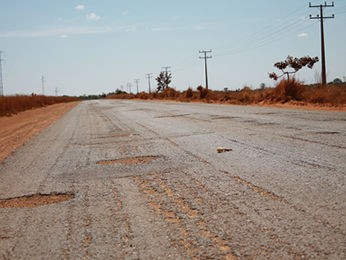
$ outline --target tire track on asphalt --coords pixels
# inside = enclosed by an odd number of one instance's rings
[[[320,161],[305,159],[300,159],[288,158],[286,154],[282,155],[275,151],[269,150],[257,145],[255,145],[224,136],[221,137],[225,139],[240,146],[245,150],[253,151],[254,150],[272,157],[273,158],[277,157],[278,162],[279,161],[283,161],[294,165],[301,166],[308,166],[316,168],[327,169],[325,170],[332,171],[336,168],[330,165],[324,165],[320,163]]]
[[[315,223],[321,223],[325,228],[329,229],[331,228],[338,234],[342,235],[345,233],[335,226],[332,225],[325,219],[321,222],[321,216],[314,215],[316,214],[311,215],[297,205],[295,205],[287,201],[285,198],[265,189],[246,180],[240,177],[227,172],[223,172],[233,178],[234,182],[238,184],[249,188],[261,197],[265,198],[265,197],[269,198],[274,201],[278,201],[282,203],[292,209],[293,211],[300,212],[298,215],[302,214],[308,219],[312,218]],[[204,163],[210,167],[214,168],[216,172],[220,172],[212,163],[189,151],[186,152],[185,150],[172,140],[169,140],[169,138],[163,138],[176,147],[177,147],[185,153],[191,156],[199,161]],[[152,207],[156,208],[156,211],[167,215],[169,220],[169,213],[162,210],[161,206],[154,203]],[[140,126],[144,128],[149,131],[156,136],[162,138],[159,134],[150,128],[142,124],[136,123]],[[303,256],[304,254],[295,250],[291,248],[286,249],[293,255],[299,256]],[[267,252],[266,249],[262,252]],[[312,246],[312,252],[314,249]],[[237,144],[239,142],[236,140]],[[172,215],[170,218],[172,219]]]
[[[183,148],[178,144],[169,138],[165,137],[163,137],[159,134],[150,128],[144,125],[137,122],[138,125],[146,129],[157,136],[161,139],[168,141],[169,143],[183,151],[186,154],[209,166],[214,168],[217,171],[221,171],[215,167],[212,163],[197,155]],[[253,184],[250,182],[238,176],[233,176],[232,174],[232,177],[240,183],[251,188],[253,190],[259,194],[263,196],[268,196],[269,194],[271,198],[272,196],[272,199],[277,199],[282,198],[274,193],[263,188]],[[236,143],[240,143],[239,142],[235,140]],[[227,174],[231,174],[229,173],[227,172]]]
[[[8,249],[8,252],[14,252],[21,239],[21,235],[19,234],[25,234],[29,227],[30,227],[29,223],[31,223],[33,217],[30,209],[20,209],[25,211],[24,215],[20,223],[16,223],[19,228],[15,233],[16,240],[12,246]],[[36,193],[44,193],[43,188],[49,176],[49,171],[54,167],[59,157],[60,158],[61,158],[68,146],[70,141],[73,137],[76,131],[76,127],[75,126],[72,134],[69,139],[69,141],[64,144],[63,148],[59,154],[58,155],[56,160],[55,160],[53,165],[47,170],[48,172],[44,172],[45,176],[43,180],[40,181],[40,183],[36,189]],[[39,157],[35,157],[31,162],[31,163],[24,168],[23,172],[29,171],[27,170],[34,167],[34,166],[37,162],[42,160],[43,159]],[[59,136],[55,136],[55,141],[58,137]],[[63,133],[59,133],[60,136]],[[14,209],[17,210],[19,209]]]
[[[115,248],[119,247],[119,241],[120,243],[120,248],[121,252],[120,257],[121,259],[125,259],[127,255],[131,255],[132,253],[131,237],[132,231],[129,223],[129,219],[128,215],[124,211],[123,201],[120,194],[118,186],[115,182],[115,179],[110,179],[110,184],[113,200],[114,198],[115,207],[111,207],[113,214],[113,225],[114,229],[113,233],[113,237],[115,240],[111,242],[114,243]]]
[[[285,138],[288,139],[301,141],[309,143],[318,144],[329,147],[334,148],[342,149],[346,149],[346,147],[341,145],[337,145],[327,144],[319,141],[315,141],[303,138],[293,136],[281,135],[280,136]]]
[[[81,214],[82,220],[82,230],[83,228],[82,235],[81,248],[84,248],[83,257],[88,259],[91,257],[90,246],[92,242],[93,238],[91,231],[89,229],[93,224],[92,218],[90,213],[89,212],[90,203],[89,200],[89,192],[90,188],[89,185],[87,185],[83,187],[85,191],[82,197],[82,210]]]
[[[74,245],[72,238],[74,224],[73,223],[73,217],[75,210],[76,206],[76,202],[74,203],[68,203],[66,211],[67,211],[66,218],[67,224],[65,225],[66,229],[66,233],[64,245],[63,243],[62,248],[62,254],[64,257],[64,259],[70,259],[71,249]],[[70,187],[71,191],[75,192],[75,187],[73,183],[71,183]]]
[[[128,247],[133,249],[132,255],[139,259],[181,259],[181,255],[172,247],[167,235],[167,227],[166,223],[158,219],[158,218],[152,211],[150,207],[146,204],[146,200],[133,178],[123,178],[115,180],[117,185],[123,202],[123,212],[126,216],[130,232],[130,237],[128,238],[130,247]]]
[[[171,239],[174,246],[182,249],[192,258],[198,257],[207,258],[214,256],[218,258],[222,257],[225,259],[237,259],[237,256],[233,252],[229,243],[231,243],[210,230],[207,223],[203,219],[201,212],[197,209],[193,207],[170,187],[159,175],[155,175],[153,179],[144,179],[140,176],[134,177],[134,179],[142,193],[148,196],[148,205],[153,209],[156,214],[160,215],[167,224],[171,230]]]

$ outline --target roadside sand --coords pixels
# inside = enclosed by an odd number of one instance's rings
[[[290,101],[292,102],[285,103],[279,104],[281,103],[273,104],[268,104],[262,103],[264,104],[258,104],[258,106],[262,106],[273,107],[289,109],[300,109],[307,110],[324,111],[328,111],[345,112],[346,110],[346,105],[344,104],[337,106],[330,105],[326,104],[325,105],[321,104],[315,104],[303,102],[298,102]]]
[[[2,161],[14,151],[14,150],[23,145],[32,137],[36,135],[44,129],[54,122],[80,102],[71,102],[69,103],[64,103],[56,104],[36,109],[28,110],[9,117],[0,117],[0,162]]]

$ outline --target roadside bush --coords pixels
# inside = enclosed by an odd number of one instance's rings
[[[159,96],[165,99],[174,99],[178,97],[180,93],[174,89],[169,87],[166,87],[160,94],[159,92]]]
[[[337,84],[335,85],[331,85],[312,87],[306,87],[306,89],[303,95],[305,100],[308,102],[313,103],[323,104],[328,103],[334,105],[342,104],[346,104],[346,87],[341,86]]]
[[[140,93],[135,97],[141,98],[139,99],[144,99],[145,100],[150,98],[150,95],[148,93],[142,92]]]
[[[286,79],[281,80],[277,86],[276,87],[274,93],[274,101],[278,101],[285,102],[292,100],[300,101],[303,99],[303,95],[302,95],[305,89],[303,85],[299,82],[293,78],[288,80]]]
[[[163,91],[159,92],[147,93],[143,92],[136,95],[130,94],[121,95],[121,94],[108,96],[107,98],[129,99],[133,98],[146,99],[158,99],[175,100],[185,102],[197,101],[210,102],[216,103],[215,102],[240,105],[245,104],[267,104],[293,102],[301,104],[304,102],[331,105],[335,106],[346,104],[346,84],[329,85],[322,87],[319,85],[308,86],[294,79],[284,79],[274,88],[269,87],[256,89],[254,90],[246,86],[241,89],[235,90],[226,90],[222,91],[208,90],[200,86],[197,87],[197,91],[195,91],[190,88],[184,91],[178,91],[172,88],[167,88]]]
[[[65,96],[57,97],[49,96],[33,95],[29,96],[23,95],[17,95],[15,96],[0,96],[0,116],[7,116],[21,112],[27,110],[35,108],[43,107],[49,105],[74,101],[80,100],[78,98]]]
[[[208,93],[208,89],[201,87],[203,86],[198,86],[197,89],[199,92],[199,99],[205,99],[207,97]]]
[[[193,96],[193,90],[190,88],[188,88],[184,93],[185,98],[187,98],[191,99]]]

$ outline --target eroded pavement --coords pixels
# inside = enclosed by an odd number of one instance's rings
[[[109,101],[84,101],[4,161],[0,166],[0,259],[7,259],[204,259],[300,259],[304,258],[333,259],[346,259],[346,191],[345,187],[346,157],[346,114],[337,112],[307,111],[252,107],[107,100]],[[223,153],[216,153],[219,146],[232,149]]]

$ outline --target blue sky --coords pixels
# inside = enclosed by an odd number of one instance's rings
[[[268,72],[276,71],[272,64],[284,59],[289,55],[300,57],[305,55],[320,56],[320,28],[318,20],[309,20],[309,14],[318,15],[318,8],[308,8],[309,1],[295,0],[245,0],[241,1],[225,0],[176,0],[172,1],[160,0],[95,0],[91,1],[57,0],[0,0],[1,11],[0,22],[0,50],[4,52],[3,71],[4,91],[6,95],[18,93],[22,94],[41,93],[41,75],[45,76],[45,94],[54,96],[56,87],[59,94],[75,95],[107,93],[131,83],[133,92],[135,87],[134,79],[140,79],[140,90],[147,90],[148,84],[144,74],[151,73],[156,77],[164,66],[171,66],[174,87],[181,90],[190,86],[195,88],[200,84],[204,85],[204,63],[199,57],[198,51],[212,49],[212,59],[208,59],[209,87],[213,89],[237,89],[246,86],[257,88],[262,82],[271,87],[274,83],[268,76]],[[326,51],[327,57],[327,76],[329,81],[346,76],[346,53],[345,46],[346,0],[334,0],[335,8],[325,8],[325,15],[335,14],[335,19],[325,20]],[[297,78],[308,83],[316,81],[319,77],[321,63],[319,61],[312,70],[304,69],[297,74]],[[312,4],[319,4],[325,1],[312,0]],[[152,85],[156,84],[153,77]]]

